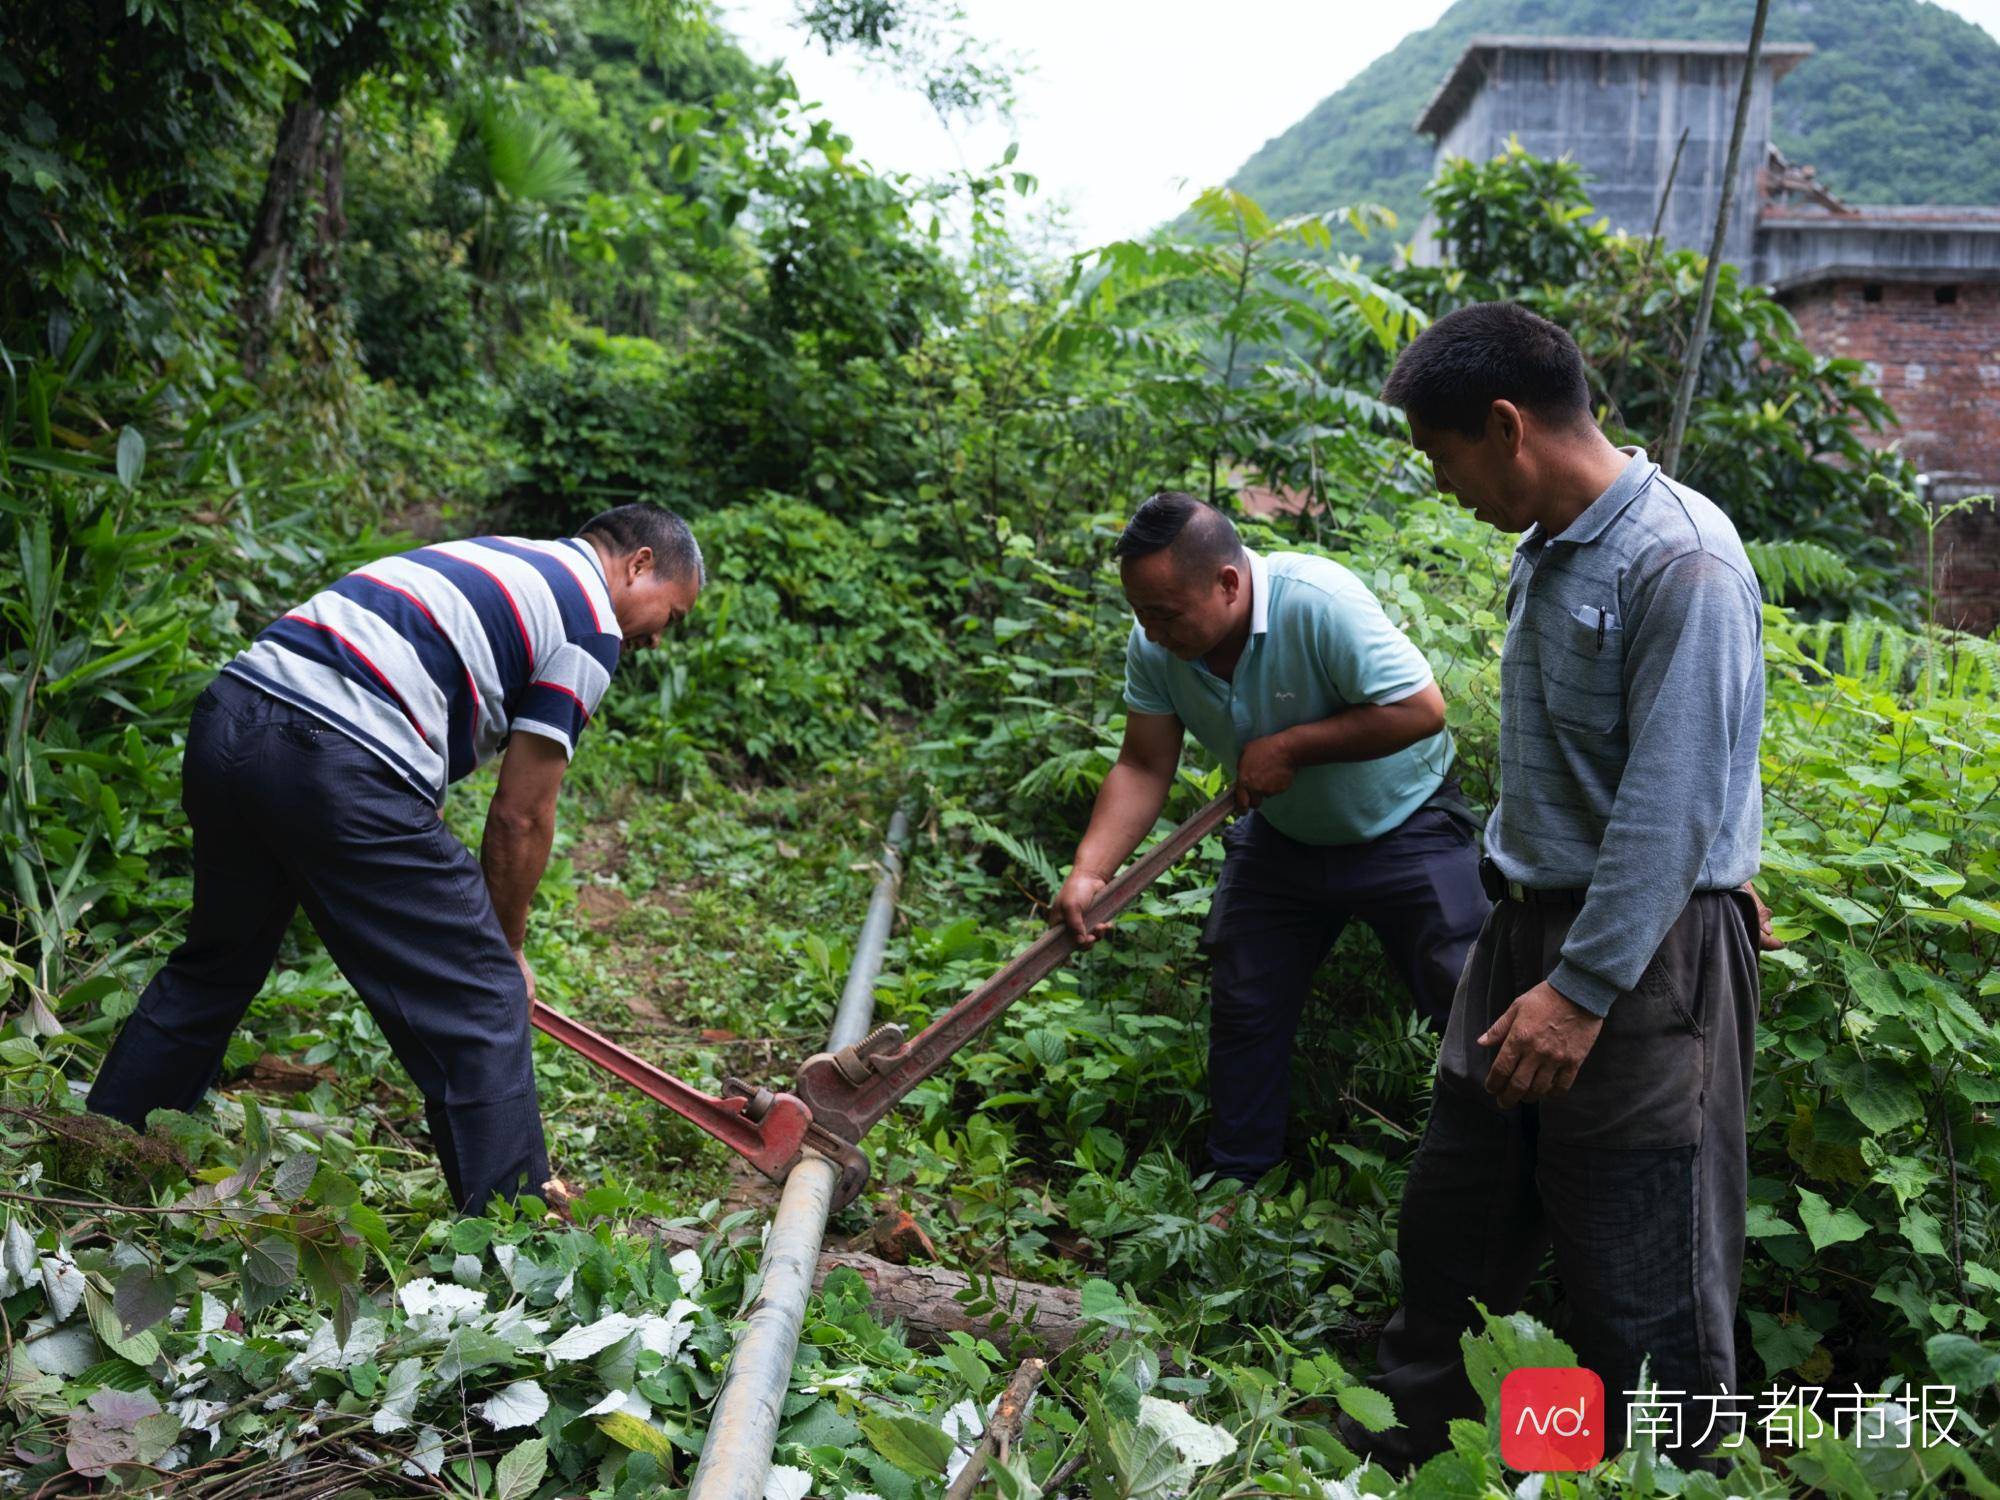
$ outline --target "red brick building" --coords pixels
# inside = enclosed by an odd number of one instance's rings
[[[1882,440],[1896,441],[1920,469],[1925,500],[1938,509],[1973,494],[2000,494],[2000,268],[1984,250],[2000,249],[2000,208],[1876,208],[1801,210],[1766,201],[1759,219],[1760,237],[1774,242],[1774,258],[1791,251],[1803,262],[1772,277],[1775,292],[1791,310],[1808,344],[1822,354],[1861,359],[1900,421]],[[1964,512],[1941,525],[1937,538],[1939,620],[1985,635],[2000,625],[2000,513],[1989,505]]]

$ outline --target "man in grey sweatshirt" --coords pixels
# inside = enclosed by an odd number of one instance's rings
[[[1605,1386],[1605,1452],[1625,1446],[1627,1405],[1644,1361],[1668,1408],[1647,1402],[1647,1429],[1683,1464],[1731,1435],[1727,1407],[1705,1398],[1738,1391],[1733,1329],[1746,1223],[1746,1124],[1758,998],[1757,952],[1769,926],[1746,885],[1758,865],[1761,808],[1758,749],[1764,698],[1759,585],[1731,522],[1710,500],[1667,477],[1641,450],[1614,448],[1592,421],[1581,355],[1563,329],[1513,304],[1476,304],[1442,318],[1405,349],[1384,391],[1431,462],[1440,491],[1519,542],[1511,565],[1503,652],[1499,799],[1487,825],[1483,877],[1496,904],[1467,961],[1441,1048],[1432,1113],[1404,1191],[1399,1234],[1405,1294],[1380,1343],[1381,1382],[1403,1425],[1361,1442],[1391,1464],[1442,1450],[1450,1418],[1482,1415],[1463,1369],[1459,1333],[1477,1323],[1474,1299],[1496,1314],[1516,1310],[1551,1244],[1567,1307],[1563,1333]]]

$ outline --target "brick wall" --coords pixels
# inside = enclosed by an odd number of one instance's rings
[[[1904,452],[1933,477],[1931,496],[1941,502],[1972,493],[2000,493],[2000,284],[1967,282],[1950,287],[1955,300],[1942,301],[1937,283],[1839,281],[1794,290],[1785,296],[1808,345],[1822,354],[1862,359],[1900,421],[1881,440],[1901,440]],[[1940,620],[1985,634],[2000,626],[2000,516],[1988,507],[1957,516],[1938,531]]]

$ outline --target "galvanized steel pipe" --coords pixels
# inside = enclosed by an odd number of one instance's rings
[[[761,1500],[771,1467],[771,1458],[838,1173],[833,1163],[809,1151],[787,1177],[762,1251],[760,1287],[715,1404],[703,1449],[689,1492],[689,1500]],[[900,808],[893,816],[883,854],[883,872],[876,884],[828,1041],[829,1051],[853,1044],[869,1031],[873,1013],[873,992],[893,918],[902,867],[901,850],[907,834],[907,818]]]

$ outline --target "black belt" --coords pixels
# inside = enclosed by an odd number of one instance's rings
[[[1507,900],[1520,904],[1576,910],[1581,908],[1588,894],[1587,888],[1551,889],[1529,887],[1505,876],[1490,857],[1482,856],[1478,864],[1482,886],[1489,900],[1496,902]]]

